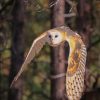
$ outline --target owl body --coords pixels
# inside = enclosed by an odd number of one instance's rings
[[[63,42],[67,41],[68,42],[70,47],[70,51],[68,59],[68,67],[66,73],[66,93],[68,97],[69,100],[80,100],[81,97],[84,90],[84,79],[85,71],[86,55],[86,48],[83,42],[82,41],[81,37],[76,33],[71,30],[70,28],[63,26],[61,27],[55,28],[47,31],[45,32],[33,41],[33,43],[25,60],[20,70],[14,79],[11,86],[12,86],[24,70],[28,64],[29,63],[30,63],[33,58],[34,58],[36,54],[38,54],[41,49],[45,43],[48,43],[49,45],[54,47],[59,45]]]

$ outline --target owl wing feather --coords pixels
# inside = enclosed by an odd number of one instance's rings
[[[29,51],[23,64],[22,65],[22,66],[18,73],[15,77],[11,84],[11,88],[12,86],[19,77],[26,67],[31,61],[35,56],[35,55],[39,53],[39,52],[42,48],[44,44],[45,44],[47,40],[46,33],[44,33],[41,35],[33,41],[33,43]]]
[[[85,73],[85,69],[86,59],[87,51],[86,53],[86,48],[84,44],[83,45],[82,43],[81,48],[78,53],[77,50],[75,52],[73,56],[74,56],[72,60],[71,58],[71,62],[69,63],[68,70],[66,76],[66,90],[67,88],[66,92],[67,90],[67,95],[69,99],[69,100],[73,100],[71,99],[76,100],[80,100],[81,97],[83,93],[84,89],[84,80],[85,76],[84,78]]]

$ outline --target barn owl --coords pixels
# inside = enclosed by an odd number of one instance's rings
[[[77,33],[72,31],[70,28],[63,26],[57,28],[51,29],[45,32],[37,38],[34,41],[24,62],[22,65],[21,69],[20,70],[14,79],[12,83],[13,84],[18,78],[27,66],[35,56],[37,54],[38,54],[41,49],[45,43],[48,43],[49,45],[54,47],[60,45],[62,43],[67,41],[69,45],[70,49],[68,60],[68,67],[66,73],[66,93],[69,100],[80,100],[81,97],[84,90],[84,81],[85,69],[86,59],[87,51],[86,53],[86,48],[81,38]]]

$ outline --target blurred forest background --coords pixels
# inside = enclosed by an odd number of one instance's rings
[[[88,56],[87,57],[86,74],[86,78],[85,83],[86,87],[85,92],[82,98],[82,100],[100,100],[100,0],[0,0],[0,100],[67,100],[67,98],[65,92],[65,77],[57,78],[58,79],[53,79],[49,76],[53,75],[57,75],[57,74],[66,72],[67,64],[68,52],[68,48],[69,50],[68,44],[64,44],[56,48],[52,48],[47,45],[43,48],[39,55],[37,55],[33,61],[29,64],[27,69],[18,80],[13,88],[10,88],[11,81],[12,81],[14,77],[17,73],[23,62],[34,39],[45,31],[54,27],[65,25],[78,32],[81,36],[87,47]],[[64,62],[59,63],[59,59],[64,60]]]

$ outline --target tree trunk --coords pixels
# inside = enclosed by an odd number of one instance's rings
[[[51,67],[52,65],[51,70],[51,75],[57,75],[63,73],[65,73],[65,63],[64,65],[65,57],[64,48],[64,44],[63,44],[59,46],[54,48],[51,48]],[[57,27],[63,25],[64,25],[64,10],[65,4],[64,0],[59,0],[59,1],[51,10],[51,28]],[[65,83],[65,77],[59,77],[61,78],[53,79],[51,81],[51,100],[64,100]]]
[[[78,8],[79,12],[78,10],[77,24],[77,29],[79,33],[82,37],[84,42],[87,47],[87,51],[90,45],[90,41],[92,33],[92,32],[91,28],[92,29],[91,25],[92,27],[92,22],[91,15],[92,17],[91,9],[89,8],[91,8],[90,4],[86,3],[86,0],[79,0],[78,3]],[[94,100],[93,97],[93,92],[88,93],[90,92],[86,92],[86,89],[89,87],[85,87],[85,92],[83,98],[82,96],[82,100]],[[90,65],[89,64],[90,61],[88,60],[90,59],[89,56],[88,54],[87,59],[86,69],[89,68]],[[85,79],[85,85],[88,83],[86,82],[90,80],[87,80],[88,75],[86,72]],[[92,97],[91,95],[92,93]]]
[[[19,69],[20,68],[23,61],[24,55],[24,45],[25,47],[24,40],[24,29],[23,31],[24,25],[24,16],[25,18],[24,13],[23,0],[15,0],[15,4],[12,12],[12,18],[13,16],[12,23],[12,41],[11,56],[11,65],[9,77],[9,84],[11,84],[11,83],[14,78],[14,77],[17,73]],[[22,96],[22,92],[23,88],[22,89],[23,85],[22,87],[23,83],[23,80],[21,79],[19,80],[18,80],[16,85],[12,88],[10,88],[8,95],[8,100],[21,100]]]
[[[91,15],[92,17],[91,12],[90,5],[85,2],[87,1],[83,0],[79,0],[81,1],[78,1],[78,11],[77,24],[77,28],[78,32],[82,35],[83,40],[85,43],[88,49],[90,43],[91,33],[91,25],[92,27],[91,23],[92,25],[91,20]]]

